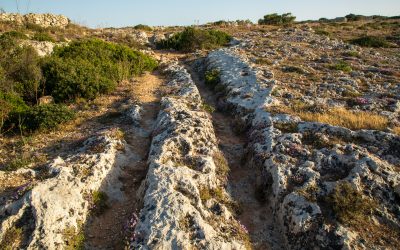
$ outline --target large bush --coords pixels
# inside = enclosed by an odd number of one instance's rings
[[[25,101],[33,104],[36,103],[40,90],[40,85],[42,78],[40,63],[40,58],[35,50],[29,46],[20,46],[14,37],[9,35],[0,37],[0,49],[2,53],[0,53],[0,67],[3,75],[0,80],[0,90],[7,92],[15,92],[21,95]]]
[[[132,50],[125,46],[109,43],[96,39],[74,42],[67,47],[56,48],[51,57],[43,64],[43,74],[45,78],[45,86],[47,94],[52,95],[58,102],[62,101],[73,100],[79,97],[89,99],[94,99],[98,94],[107,93],[114,89],[117,82],[153,69],[157,67],[157,62],[150,57],[139,52]]]
[[[231,36],[222,31],[212,30],[204,30],[188,27],[183,31],[178,33],[167,39],[160,41],[157,45],[158,48],[163,49],[174,49],[179,51],[192,52],[198,49],[212,49],[220,47],[226,45],[231,40]]]
[[[280,15],[276,13],[272,13],[274,14],[269,14],[264,16],[263,19],[261,19],[257,22],[261,25],[277,25],[290,24],[294,22],[296,18],[296,17],[291,14],[292,13],[287,13]]]

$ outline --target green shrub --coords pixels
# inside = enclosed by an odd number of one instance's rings
[[[137,24],[139,25],[134,26],[134,29],[139,30],[148,31],[152,31],[152,28],[150,26],[141,24]]]
[[[11,120],[14,124],[14,127],[19,127],[21,130],[31,132],[39,130],[43,131],[53,129],[57,127],[61,124],[68,121],[73,119],[75,116],[74,112],[64,105],[58,104],[48,104],[46,105],[38,105],[21,112],[14,113]]]
[[[3,128],[8,121],[11,115],[15,113],[19,113],[24,112],[30,108],[24,103],[24,102],[21,97],[11,92],[5,93],[1,91],[0,92],[0,132],[2,132]]]
[[[7,36],[0,40],[0,49],[3,53],[0,53],[0,66],[2,73],[0,90],[7,92],[16,92],[21,95],[26,102],[32,103],[36,103],[41,87],[42,76],[40,66],[40,58],[37,53],[36,50],[29,46],[19,46],[14,37]]]
[[[264,16],[263,19],[261,19],[257,22],[261,25],[277,25],[290,24],[294,22],[296,18],[296,17],[291,14],[292,13],[287,13],[280,15],[276,13],[272,13],[274,14],[269,14]]]
[[[218,69],[215,69],[205,72],[205,84],[211,88],[215,88],[220,82],[220,71]]]
[[[87,60],[76,58],[78,59],[65,58],[67,59],[56,58],[52,58],[43,65],[43,71],[46,81],[46,92],[54,98],[56,102],[59,102],[71,100],[72,101],[78,98],[93,100],[100,94],[104,93],[108,93],[115,88],[116,84],[113,78],[107,77],[103,71]]]
[[[341,61],[336,64],[332,65],[329,66],[330,69],[343,71],[344,72],[351,72],[352,70],[351,66],[347,63],[343,61]]]
[[[76,98],[93,99],[99,94],[108,93],[114,89],[117,82],[130,77],[141,74],[145,71],[149,71],[157,68],[157,62],[152,58],[137,51],[132,50],[125,46],[109,43],[96,39],[75,42],[68,46],[64,47],[56,48],[52,55],[44,64],[42,68],[45,79],[46,90],[47,94],[53,96],[57,102],[69,100],[75,100]]]
[[[351,40],[350,39],[350,43],[364,47],[383,48],[387,48],[391,47],[390,43],[384,38],[372,36],[364,36],[362,37]]]
[[[38,41],[44,41],[55,42],[55,40],[50,34],[43,32],[37,32],[39,33],[35,33],[32,39]]]
[[[184,29],[185,30],[174,35],[171,38],[160,41],[156,46],[160,49],[174,49],[179,51],[192,52],[198,49],[212,49],[220,47],[226,45],[231,40],[231,36],[224,32],[215,30],[202,30],[190,27]]]

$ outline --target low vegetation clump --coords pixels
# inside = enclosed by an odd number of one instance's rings
[[[271,60],[263,58],[259,58],[255,60],[255,63],[261,65],[272,65],[273,63]]]
[[[352,68],[347,62],[341,61],[337,63],[329,66],[330,69],[346,72],[347,72],[347,73],[352,71]]]
[[[116,88],[116,83],[124,79],[141,74],[145,71],[151,71],[157,67],[157,62],[152,58],[137,51],[132,50],[125,46],[109,43],[96,39],[74,42],[68,46],[55,49],[52,56],[43,64],[43,73],[45,80],[46,93],[54,97],[57,102],[74,100],[80,98],[92,100],[100,94],[108,93]]]
[[[353,188],[349,183],[345,182],[338,185],[333,192],[328,198],[328,202],[332,205],[332,208],[338,220],[342,223],[350,225],[353,223],[356,223],[365,220],[370,213],[374,211],[377,206],[375,202],[370,199],[366,197],[359,191]]]
[[[306,74],[307,72],[303,69],[301,67],[293,66],[284,66],[282,69],[283,72],[288,73]]]
[[[373,36],[364,36],[362,37],[350,40],[350,43],[364,47],[383,48],[388,48],[392,46],[390,44],[385,38]]]
[[[204,187],[199,190],[200,194],[200,197],[203,203],[211,199],[215,199],[219,202],[224,203],[226,198],[225,197],[223,189],[218,187],[219,188],[212,189],[205,187]]]
[[[216,171],[217,175],[223,179],[225,178],[229,171],[229,166],[227,161],[225,157],[222,153],[223,152],[218,151],[213,155],[213,159],[216,166]]]
[[[4,33],[0,35],[0,40],[6,39],[8,38],[12,38],[24,40],[28,39],[28,37],[23,33],[22,32],[13,30],[14,31],[9,31]]]
[[[5,232],[3,239],[0,243],[0,250],[6,250],[19,249],[21,242],[22,244],[23,233],[21,228],[19,228],[13,227]]]
[[[325,36],[331,36],[331,33],[330,32],[323,29],[316,29],[315,32],[315,34]]]
[[[348,51],[342,54],[345,56],[352,57],[358,57],[356,58],[360,57],[360,53],[356,51]]]
[[[148,31],[152,31],[152,28],[150,26],[142,24],[137,24],[139,25],[134,26],[134,29],[139,30]]]
[[[335,126],[339,126],[348,128],[354,130],[366,129],[379,130],[386,130],[389,124],[389,122],[386,117],[369,112],[364,111],[360,111],[356,112],[350,111],[342,107],[327,108],[323,108],[322,107],[320,111],[315,105],[308,105],[304,103],[300,102],[294,102],[288,106],[274,106],[270,108],[270,111],[274,113],[287,113],[293,115],[299,116],[302,120],[312,122],[319,122],[329,124]]]
[[[261,19],[257,22],[261,25],[281,25],[290,24],[294,22],[296,18],[296,17],[291,14],[292,13],[287,13],[280,15],[276,13],[272,13],[274,14],[269,14],[264,16],[263,19]]]
[[[213,89],[220,83],[220,71],[218,69],[214,69],[212,70],[206,71],[204,76],[205,78],[205,84],[209,87]]]
[[[273,124],[274,127],[284,133],[297,133],[298,131],[298,124],[294,122],[286,123],[285,123],[278,122]]]
[[[93,214],[98,215],[102,214],[103,213],[106,208],[107,210],[108,204],[107,206],[108,197],[106,193],[101,191],[96,191],[92,193],[92,200],[91,198],[92,206],[92,210]]]
[[[24,168],[28,166],[32,163],[31,159],[20,157],[18,157],[13,160],[1,170],[8,171],[15,171],[19,169]]]
[[[38,32],[37,34],[36,32],[32,38],[34,40],[38,41],[42,41],[55,42],[55,40],[50,34],[43,32]]]
[[[215,108],[209,104],[205,103],[203,103],[202,108],[203,110],[209,113],[210,113],[210,114],[215,112]]]
[[[224,32],[216,30],[204,30],[191,27],[187,27],[184,31],[178,33],[167,39],[160,41],[156,46],[160,49],[174,49],[179,51],[188,52],[192,52],[199,49],[213,49],[224,46],[230,42],[231,36]]]
[[[69,227],[63,231],[63,234],[66,244],[65,250],[82,250],[84,249],[85,237],[82,227],[83,226],[79,226],[79,228],[77,230],[73,227]]]

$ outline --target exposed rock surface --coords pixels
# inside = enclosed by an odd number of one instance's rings
[[[248,152],[253,163],[264,168],[264,178],[260,183],[272,204],[277,225],[283,232],[287,247],[293,249],[301,249],[317,247],[338,248],[370,248],[390,246],[391,242],[377,242],[361,230],[359,235],[352,226],[353,222],[340,223],[327,203],[327,198],[339,184],[346,182],[365,196],[377,202],[376,213],[370,217],[368,225],[376,223],[371,229],[378,233],[389,225],[394,232],[399,232],[400,225],[398,188],[400,177],[398,169],[400,154],[399,149],[400,137],[386,132],[364,130],[356,131],[321,123],[301,122],[300,118],[282,114],[272,115],[265,109],[274,102],[271,92],[278,82],[272,78],[274,74],[265,67],[261,70],[250,68],[248,58],[241,52],[241,48],[246,47],[246,42],[230,48],[211,52],[206,59],[207,70],[220,70],[220,82],[215,89],[220,91],[219,107],[230,111],[240,126],[248,128]],[[281,124],[294,126],[295,132],[286,131]],[[329,141],[337,137],[342,139],[336,144]]]
[[[18,24],[24,24],[29,23],[39,25],[46,28],[49,27],[54,27],[65,28],[70,22],[70,20],[66,17],[62,15],[46,14],[37,14],[29,13],[31,14],[22,15],[14,13],[1,13],[0,16],[0,21],[7,22],[14,22]]]
[[[50,165],[48,169],[48,179],[35,185],[34,183],[20,190],[18,194],[2,201],[0,209],[1,228],[0,233],[0,241],[2,240],[6,232],[22,221],[24,234],[29,235],[24,244],[24,248],[31,249],[59,249],[66,246],[65,230],[72,230],[77,233],[85,222],[94,206],[92,199],[92,192],[100,190],[110,190],[119,189],[117,184],[118,168],[114,167],[119,150],[123,148],[123,142],[115,138],[114,131],[104,131],[97,136],[87,140],[76,154],[65,159],[57,158]],[[1,171],[0,175],[8,175]],[[34,171],[30,170],[33,174],[38,175]]]
[[[38,55],[42,57],[48,55],[50,55],[53,51],[54,47],[58,44],[52,42],[46,41],[40,41],[26,40],[22,40],[21,43],[22,45],[27,46],[31,46],[37,51]]]
[[[95,34],[103,37],[106,39],[111,41],[116,39],[119,40],[134,41],[142,45],[147,45],[149,42],[149,36],[146,32],[146,31],[139,30],[132,28],[123,28],[119,29],[113,28],[103,28],[105,29],[101,29],[95,30]]]
[[[218,174],[219,168],[213,157],[218,152],[217,142],[209,115],[201,109],[202,101],[198,91],[188,72],[175,61],[165,70],[172,78],[167,87],[171,90],[170,95],[162,99],[161,110],[159,114],[149,155],[149,169],[145,183],[146,189],[144,200],[144,207],[140,213],[138,225],[135,230],[135,242],[131,245],[135,249],[244,249],[245,245],[240,237],[241,233],[240,224],[236,222],[232,215],[225,205],[213,197],[204,200],[201,193],[203,189],[211,190],[219,188],[223,182]]]

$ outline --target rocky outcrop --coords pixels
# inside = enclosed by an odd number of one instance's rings
[[[57,44],[52,42],[46,41],[40,41],[26,40],[22,40],[21,43],[21,45],[26,46],[30,46],[34,48],[38,54],[41,57],[49,55],[53,52],[54,47],[58,45],[63,45],[66,43],[62,44]]]
[[[400,180],[400,175],[396,167],[399,163],[399,137],[389,133],[368,130],[352,131],[348,129],[319,123],[302,122],[300,118],[282,114],[269,114],[266,108],[274,102],[271,93],[277,83],[273,78],[273,73],[266,70],[261,71],[250,67],[248,59],[239,52],[243,43],[231,48],[218,50],[209,54],[205,62],[207,70],[219,70],[220,83],[214,88],[220,92],[219,107],[231,112],[240,126],[248,129],[248,155],[255,166],[263,166],[264,172],[259,185],[263,188],[273,209],[276,222],[286,241],[285,246],[290,249],[329,248],[374,248],[380,246],[368,240],[368,235],[360,235],[348,226],[351,222],[344,224],[337,221],[327,199],[339,184],[347,183],[365,197],[376,202],[378,215],[370,218],[375,221],[376,228],[385,228],[384,224],[399,231],[400,225],[399,209],[397,193]]]
[[[15,227],[17,223],[22,224],[23,233],[28,236],[22,244],[23,248],[32,249],[63,249],[66,245],[66,233],[79,232],[81,227],[86,221],[95,205],[92,199],[92,192],[100,190],[109,190],[118,189],[118,168],[115,168],[118,151],[124,147],[123,142],[116,138],[116,131],[103,131],[97,136],[87,140],[77,154],[71,156],[65,159],[57,158],[49,166],[45,181],[30,185],[20,190],[17,196],[11,197],[0,207],[1,228],[0,233],[0,242],[4,239],[5,233]],[[35,171],[31,170],[32,174],[39,175]],[[3,171],[0,175],[7,175]]]
[[[102,36],[106,39],[113,41],[113,40],[117,40],[134,41],[142,45],[147,45],[149,42],[149,36],[146,32],[146,31],[134,29],[135,28],[119,28],[121,29],[113,28],[106,28],[104,29],[99,29],[94,31],[96,35]]]
[[[44,28],[51,27],[65,28],[71,21],[66,17],[62,15],[46,14],[35,14],[31,13],[29,14],[23,15],[12,13],[1,13],[0,16],[0,21],[5,22],[13,22],[21,25],[24,24],[30,23],[31,24],[35,24],[44,27]]]
[[[209,115],[202,108],[202,100],[196,87],[188,72],[176,62],[170,64],[166,70],[172,79],[167,85],[170,94],[162,99],[161,108],[153,134],[153,138],[149,155],[149,168],[145,184],[144,207],[140,213],[138,225],[136,227],[132,249],[245,249],[244,233],[240,225],[233,217],[226,204],[221,200],[230,200],[223,188],[224,178],[220,173],[222,167],[220,162],[215,160],[218,153],[217,142]]]

